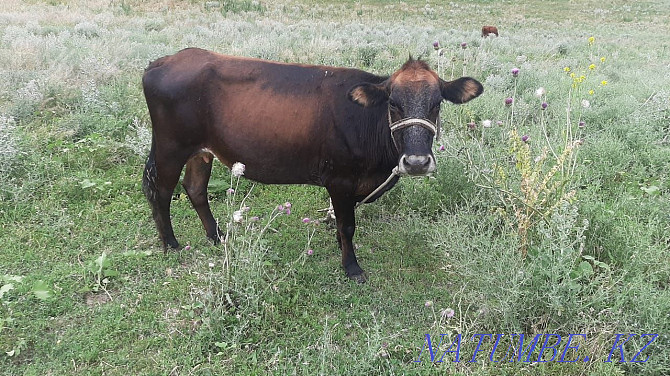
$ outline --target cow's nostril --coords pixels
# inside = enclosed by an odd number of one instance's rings
[[[428,166],[430,162],[430,158],[428,157],[423,157],[423,160],[421,166],[424,167]]]

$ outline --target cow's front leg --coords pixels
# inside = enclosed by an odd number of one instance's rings
[[[342,254],[342,266],[346,273],[347,277],[359,283],[364,283],[367,277],[363,269],[359,266],[354,252],[353,239],[355,231],[355,219],[354,210],[355,202],[352,195],[335,195],[331,194],[331,197],[336,219],[338,242],[340,246]]]

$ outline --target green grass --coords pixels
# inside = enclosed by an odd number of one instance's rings
[[[68,374],[306,374],[613,375],[667,375],[670,371],[670,235],[670,134],[669,47],[657,30],[669,27],[670,6],[659,2],[529,2],[455,1],[449,3],[354,1],[334,5],[318,0],[298,0],[281,4],[263,1],[9,1],[0,6],[0,275],[0,374],[53,375]],[[226,193],[231,181],[229,171],[216,161],[210,188],[214,216],[225,225],[246,191],[250,209],[227,249],[210,244],[181,187],[175,193],[171,215],[182,249],[164,255],[140,184],[147,150],[149,119],[139,83],[149,61],[188,46],[282,61],[355,67],[381,74],[392,73],[410,54],[424,58],[438,70],[434,39],[444,48],[439,67],[442,78],[467,74],[484,83],[486,93],[465,106],[442,106],[443,137],[435,145],[439,172],[431,179],[406,179],[377,202],[357,210],[357,258],[370,277],[365,285],[352,284],[343,274],[333,226],[302,223],[304,217],[317,218],[329,203],[325,189],[303,186],[264,186],[241,179],[234,204]],[[587,334],[578,353],[595,359],[590,362],[537,364],[487,361],[492,345],[486,340],[477,364],[468,363],[476,345],[471,339],[476,333]],[[545,177],[556,161],[550,156],[541,168],[534,160],[548,144],[560,152],[566,139],[580,139],[573,168],[553,177],[575,192],[574,200],[555,194],[527,231],[527,257],[522,257],[517,207],[523,207],[521,183],[530,171]],[[643,355],[651,358],[644,364],[605,362],[617,333],[660,333]],[[416,364],[427,333],[464,338],[459,362],[430,363],[425,352]],[[512,128],[530,136],[526,171],[514,164]],[[479,28],[486,23],[499,26],[500,38],[481,39]],[[279,216],[263,231],[277,205],[292,202],[292,214]],[[645,343],[638,338],[625,345],[626,361]],[[547,110],[542,111],[533,92],[546,87]],[[586,80],[573,88],[566,66]],[[512,109],[502,103],[509,96],[516,98]],[[522,70],[515,80],[509,70],[515,66]],[[482,120],[493,120],[493,128],[482,128]]]

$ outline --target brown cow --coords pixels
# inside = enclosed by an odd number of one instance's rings
[[[496,26],[483,26],[482,29],[482,37],[487,37],[491,34],[496,34],[494,35],[499,36],[498,30]]]
[[[237,161],[246,165],[245,177],[259,182],[271,184],[311,184],[325,187],[330,194],[336,217],[337,237],[342,253],[342,265],[349,278],[362,283],[366,278],[355,257],[352,241],[355,230],[354,206],[390,176],[395,167],[400,174],[423,175],[432,173],[437,168],[431,149],[442,98],[457,103],[467,102],[483,92],[482,84],[471,78],[462,78],[449,82],[440,79],[425,62],[411,58],[390,77],[382,77],[355,69],[281,63],[222,55],[200,49],[187,49],[155,61],[148,66],[143,77],[144,92],[153,126],[151,150],[144,170],[143,190],[149,201],[163,246],[178,247],[170,219],[170,201],[182,168],[186,165],[183,185],[210,238],[217,242],[220,233],[207,201],[207,188],[214,156],[229,167]],[[391,183],[372,197],[372,202],[396,183],[399,177],[393,176]]]

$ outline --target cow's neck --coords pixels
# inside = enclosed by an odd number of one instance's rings
[[[379,117],[375,123],[377,127],[369,127],[372,128],[373,135],[370,135],[370,139],[375,141],[372,146],[374,149],[374,155],[378,158],[375,162],[375,171],[383,175],[388,176],[395,167],[397,167],[399,158],[399,153],[391,134],[389,119],[388,115],[388,111],[385,107],[384,110],[378,113]]]
[[[384,109],[374,123],[376,126],[368,127],[370,134],[366,135],[367,139],[371,142],[367,145],[370,157],[368,163],[366,174],[360,182],[366,186],[365,199],[359,203],[363,203],[375,200],[397,183],[399,175],[397,173],[399,155],[391,135],[389,120]]]

